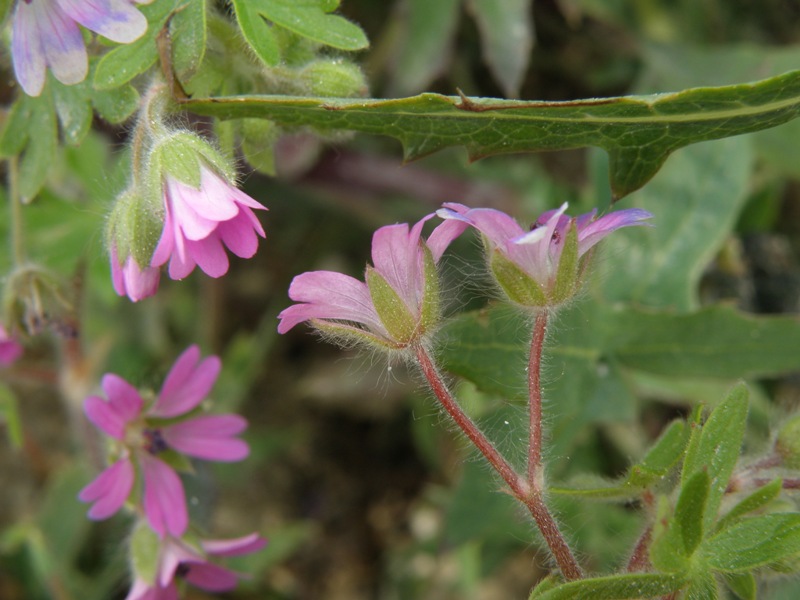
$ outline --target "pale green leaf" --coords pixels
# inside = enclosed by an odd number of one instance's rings
[[[686,584],[686,576],[679,574],[628,574],[584,579],[567,583],[539,594],[535,593],[530,596],[530,600],[614,600],[652,598],[668,595],[681,589]]]
[[[744,572],[797,555],[800,551],[800,514],[792,513],[776,513],[753,518],[745,519],[727,528],[704,542],[702,549],[708,562],[713,568],[727,572]]]
[[[324,11],[319,0],[250,0],[252,7],[269,20],[301,36],[332,47],[343,50],[359,50],[368,47],[369,43],[364,33],[359,26],[340,16],[331,14]]]
[[[178,79],[182,82],[188,82],[196,73],[203,61],[205,55],[207,35],[206,10],[206,0],[193,0],[176,11],[170,22],[170,35],[172,40],[173,68]]]
[[[248,0],[232,0],[237,23],[246,41],[258,57],[267,65],[274,66],[280,62],[280,49],[271,28],[254,8],[253,3]]]

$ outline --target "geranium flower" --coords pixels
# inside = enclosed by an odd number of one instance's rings
[[[131,301],[136,302],[142,299],[153,295],[157,292],[160,278],[160,269],[156,267],[149,267],[141,268],[134,257],[129,255],[123,264],[119,260],[116,247],[112,246],[110,253],[110,260],[113,286],[117,294],[121,296],[127,295]]]
[[[288,307],[280,313],[279,333],[285,333],[301,322],[308,321],[321,330],[355,340],[366,340],[382,346],[396,349],[403,348],[418,340],[437,323],[439,315],[439,293],[436,266],[449,242],[442,243],[442,238],[434,232],[425,243],[421,238],[422,226],[434,215],[427,215],[410,229],[408,224],[391,225],[378,229],[373,236],[372,247],[373,266],[367,266],[365,277],[366,283],[344,274],[327,271],[317,271],[304,273],[294,278],[289,289],[289,298],[300,303]]]
[[[228,271],[229,263],[223,245],[240,258],[251,258],[258,248],[258,236],[265,237],[264,230],[251,209],[266,210],[265,207],[237,188],[204,163],[201,158],[199,169],[199,185],[195,186],[180,180],[168,172],[164,175],[162,187],[165,214],[163,230],[149,266],[158,267],[169,261],[169,274],[172,279],[182,279],[192,272],[196,265],[211,277],[220,277]]]
[[[200,459],[228,462],[242,460],[250,452],[247,444],[236,436],[246,428],[246,419],[232,414],[195,416],[193,412],[209,392],[219,373],[222,364],[216,356],[210,356],[201,361],[198,346],[191,346],[178,359],[168,374],[158,396],[151,402],[146,402],[134,387],[116,374],[105,374],[101,384],[108,400],[94,395],[86,399],[84,409],[89,420],[115,441],[117,460],[79,493],[81,501],[94,502],[87,515],[93,519],[104,519],[116,513],[129,497],[138,472],[143,482],[143,508],[151,527],[160,535],[182,536],[188,524],[184,489],[179,477],[168,461],[162,459],[169,450]]]
[[[235,587],[239,577],[235,572],[217,565],[207,560],[208,555],[223,556],[236,556],[260,551],[266,545],[267,541],[255,532],[243,537],[229,540],[200,540],[194,544],[184,539],[178,539],[168,536],[161,540],[158,549],[154,580],[150,581],[140,574],[135,574],[133,585],[125,600],[177,600],[178,596],[175,579],[180,578],[201,589],[212,592],[228,591]]]
[[[529,230],[523,229],[512,217],[498,210],[481,208],[473,209],[458,203],[447,203],[435,213],[446,222],[438,228],[439,236],[449,242],[470,226],[480,231],[485,240],[487,257],[492,273],[510,300],[525,306],[554,306],[570,298],[575,292],[585,265],[584,257],[600,240],[619,228],[638,225],[646,225],[645,221],[653,216],[643,209],[627,209],[608,214],[598,218],[596,210],[573,219],[565,215],[566,203],[558,209],[545,212]]]
[[[0,326],[0,366],[8,366],[15,362],[23,353],[23,348],[6,330],[1,324]]]
[[[12,19],[11,51],[15,74],[23,89],[30,96],[40,96],[44,85],[46,68],[50,67],[57,80],[66,85],[76,84],[84,80],[88,71],[88,57],[82,34],[78,24],[111,40],[120,43],[129,43],[139,38],[147,30],[147,22],[143,14],[132,6],[131,2],[148,3],[152,0],[18,0]]]

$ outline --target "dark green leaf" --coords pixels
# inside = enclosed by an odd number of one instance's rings
[[[778,478],[767,484],[759,488],[747,497],[743,499],[727,512],[723,518],[719,520],[716,528],[719,532],[729,526],[748,513],[755,511],[767,505],[778,497],[782,489],[782,479]]]
[[[206,0],[193,0],[176,11],[170,22],[170,35],[172,40],[173,68],[178,79],[182,82],[188,82],[194,75],[203,61],[205,55],[207,30],[206,29]]]
[[[747,419],[748,407],[748,392],[745,384],[739,384],[729,394],[712,412],[703,426],[698,443],[689,447],[684,463],[682,475],[683,487],[700,472],[706,472],[710,479],[710,486],[703,528],[709,529],[716,519],[718,509],[736,463],[739,457]]]
[[[708,473],[703,470],[697,472],[683,484],[675,510],[674,525],[678,528],[683,542],[685,556],[691,556],[703,538],[704,528],[703,521],[711,483]]]
[[[468,4],[480,30],[483,57],[507,97],[517,97],[521,85],[528,66],[534,39],[533,25],[531,17],[532,7],[532,0],[471,0]]]
[[[397,60],[397,65],[394,71],[391,91],[392,95],[405,95],[422,91],[437,76],[445,69],[450,53],[450,46],[456,30],[461,0],[441,0],[434,2],[427,0],[411,0],[407,3],[408,19],[405,29],[406,38]]]
[[[264,20],[249,0],[232,0],[237,22],[247,43],[259,58],[266,64],[270,66],[275,66],[280,62],[281,56],[277,41],[271,29]]]
[[[529,600],[616,600],[650,598],[668,595],[681,589],[686,584],[686,577],[681,574],[625,574],[603,577],[591,578],[570,582],[540,594],[532,594]]]
[[[745,572],[796,555],[800,552],[800,514],[792,513],[776,513],[753,518],[746,519],[727,528],[704,542],[702,548],[707,561],[713,568],[727,572]]]
[[[249,0],[253,8],[269,20],[301,36],[332,47],[343,50],[360,50],[368,47],[369,43],[364,33],[360,27],[340,16],[326,13],[322,8],[319,0]]]
[[[449,146],[465,146],[472,159],[499,153],[599,146],[609,152],[611,185],[615,196],[621,197],[637,189],[650,180],[673,150],[696,142],[727,137],[769,128],[794,119],[800,112],[800,70],[755,83],[715,88],[697,88],[669,94],[558,102],[523,102],[486,99],[469,99],[428,94],[403,99],[357,101],[334,99],[259,96],[195,99],[186,102],[186,108],[195,112],[223,118],[266,118],[288,126],[308,125],[324,131],[340,129],[393,136],[403,143],[407,160],[422,156]]]

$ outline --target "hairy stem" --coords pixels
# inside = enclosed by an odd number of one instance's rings
[[[542,456],[542,405],[541,382],[541,362],[548,318],[547,312],[544,308],[537,314],[533,329],[528,366],[529,414],[529,441],[528,464],[528,479],[531,486],[539,487],[536,480],[541,478]]]
[[[437,399],[463,432],[478,449],[508,485],[513,495],[527,507],[546,542],[564,577],[568,580],[576,580],[582,578],[582,571],[553,518],[544,502],[542,489],[538,487],[536,480],[527,480],[519,475],[516,471],[500,453],[454,399],[424,347],[418,345],[415,349],[416,357],[429,384]]]

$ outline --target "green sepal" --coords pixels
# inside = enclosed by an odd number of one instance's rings
[[[731,591],[741,600],[757,600],[757,586],[755,578],[751,573],[727,573],[724,577],[724,581]]]
[[[116,248],[118,259],[122,265],[128,256],[132,256],[141,269],[149,266],[154,252],[163,231],[163,207],[160,202],[160,194],[154,198],[147,194],[140,194],[133,187],[122,193],[118,198],[109,218],[106,232],[106,243],[109,248]]]
[[[579,277],[579,269],[578,240],[577,229],[572,220],[568,227],[564,243],[560,258],[555,280],[550,295],[550,300],[553,305],[560,304],[571,298],[577,292]]]
[[[196,189],[201,187],[201,167],[204,162],[220,175],[230,182],[234,180],[235,172],[231,163],[207,141],[201,137],[188,131],[176,131],[157,141],[148,158],[148,177],[150,185],[157,184],[160,188],[164,175],[168,175],[181,182]]]
[[[687,579],[684,574],[636,573],[590,578],[569,582],[539,594],[534,591],[528,600],[622,600],[660,597],[669,595],[681,589],[686,583]]]
[[[778,497],[782,489],[782,479],[778,478],[759,488],[738,503],[732,508],[728,512],[717,524],[716,529],[717,532],[721,531],[734,523],[747,514],[757,510],[767,505]]]
[[[372,267],[368,266],[366,270],[365,278],[373,303],[382,323],[391,337],[402,344],[406,344],[414,339],[419,333],[417,320],[394,289],[389,284],[384,277]]]
[[[401,346],[381,337],[375,335],[363,329],[350,325],[317,319],[313,319],[309,322],[323,334],[330,337],[334,341],[343,346],[348,347],[361,345],[365,343],[378,349],[385,350],[396,350]]]
[[[155,584],[158,573],[160,560],[160,540],[157,534],[143,521],[138,521],[130,537],[129,548],[131,567],[134,577],[150,584]]]
[[[423,256],[423,267],[424,289],[421,311],[421,329],[420,333],[425,333],[431,331],[438,325],[440,318],[440,301],[441,303],[439,274],[431,251],[425,243],[422,244]]]
[[[528,307],[542,307],[550,304],[545,294],[538,283],[517,265],[506,257],[498,250],[493,250],[490,256],[490,269],[501,288],[512,302]]]
[[[316,60],[308,64],[297,75],[308,91],[308,95],[328,97],[344,97],[363,96],[367,95],[368,85],[365,77],[359,66],[354,63],[338,58],[334,59],[327,58]]]

